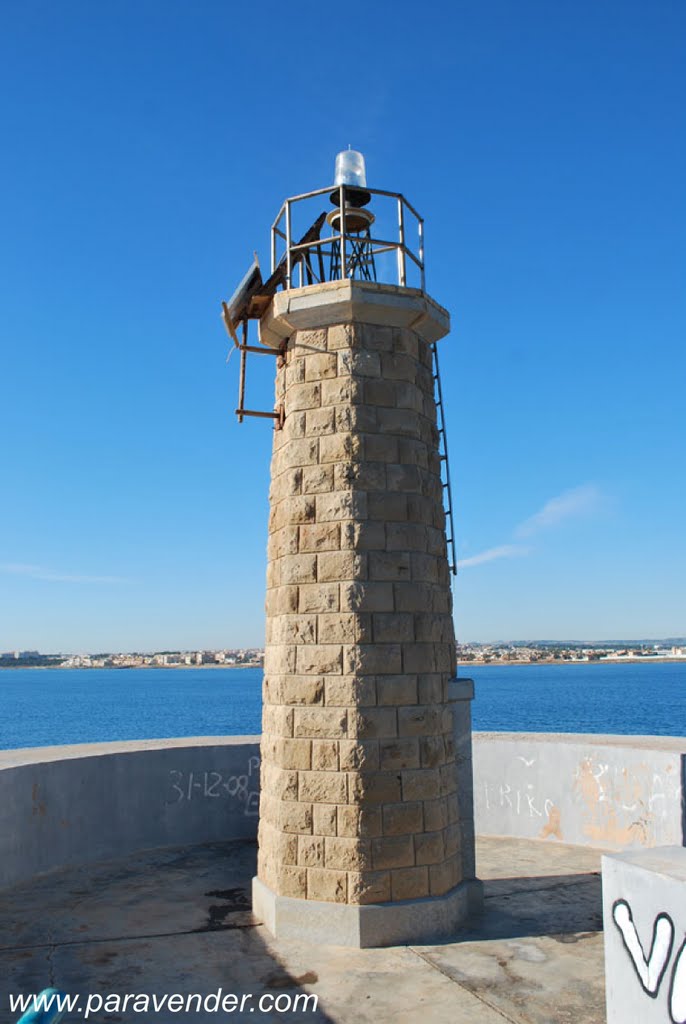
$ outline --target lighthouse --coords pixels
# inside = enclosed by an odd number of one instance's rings
[[[368,187],[363,155],[349,150],[338,155],[334,185],[285,200],[272,228],[271,269],[265,280],[256,260],[223,314],[242,356],[238,417],[254,414],[274,419],[268,550],[258,866],[253,885],[253,909],[273,934],[361,948],[449,938],[481,903],[481,887],[474,873],[469,680],[458,680],[450,582],[455,562],[436,344],[450,333],[449,313],[426,293],[423,220],[402,194]],[[245,408],[245,365],[253,350],[275,356],[275,408],[261,413]],[[248,344],[248,321],[257,320],[259,345]]]

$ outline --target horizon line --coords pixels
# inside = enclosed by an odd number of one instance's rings
[[[472,645],[484,646],[511,645],[516,644],[533,646],[538,645],[604,645],[621,645],[671,643],[686,643],[686,635],[670,635],[661,637],[624,638],[614,639],[608,638],[592,640],[583,638],[571,639],[524,639],[464,640],[456,641],[457,648]],[[81,655],[96,656],[172,654],[181,653],[188,654],[201,652],[214,653],[221,651],[265,651],[265,645],[239,646],[158,648],[118,650],[104,650],[92,651],[83,649],[68,651],[51,651],[43,652],[38,649],[23,648],[25,653],[42,657],[69,656]],[[21,649],[17,647],[0,652],[0,657],[12,657]]]

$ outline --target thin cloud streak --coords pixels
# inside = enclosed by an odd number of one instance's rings
[[[585,484],[564,492],[546,502],[540,510],[517,526],[513,532],[516,538],[527,538],[574,518],[590,515],[600,510],[607,502],[606,496],[594,484]],[[530,554],[531,549],[520,544],[506,544],[489,549],[470,557],[458,561],[458,568],[479,565],[503,558],[518,557]]]
[[[568,519],[589,515],[597,511],[602,505],[604,498],[601,491],[594,484],[586,484],[564,492],[546,502],[540,510],[517,527],[514,532],[517,537],[528,537],[554,526]]]
[[[457,565],[458,569],[482,564],[504,558],[521,557],[529,554],[529,548],[520,545],[508,544],[489,549],[467,558],[458,560]]]
[[[10,575],[22,576],[41,581],[60,583],[95,584],[128,584],[134,582],[130,579],[114,576],[103,576],[60,573],[38,566],[20,563],[1,563],[0,572]]]

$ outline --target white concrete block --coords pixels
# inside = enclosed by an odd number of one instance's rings
[[[607,1018],[607,1024],[626,1024],[633,1021],[642,1024],[686,1024],[686,848],[673,846],[656,848],[602,857],[603,907]]]

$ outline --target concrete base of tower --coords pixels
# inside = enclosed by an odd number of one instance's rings
[[[478,879],[465,880],[443,896],[367,905],[351,905],[281,896],[277,895],[256,876],[252,885],[253,912],[276,939],[298,939],[322,945],[365,948],[440,942],[453,938],[469,917],[480,912],[483,905],[483,885]]]

